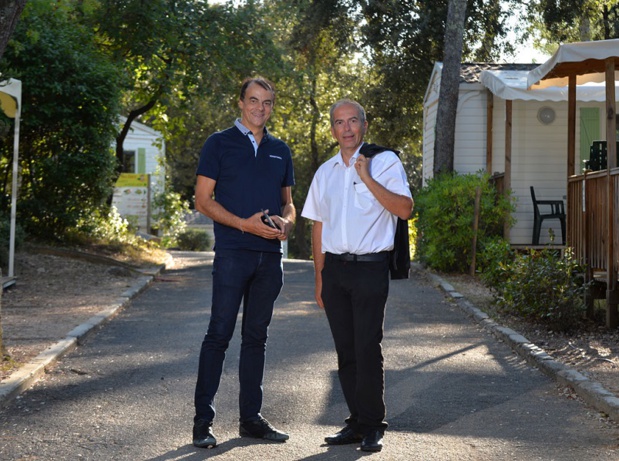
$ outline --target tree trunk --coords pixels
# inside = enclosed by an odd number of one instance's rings
[[[26,0],[0,0],[0,58],[1,58],[12,34],[17,24],[17,22],[26,4]]]
[[[2,309],[1,307],[3,290],[3,286],[0,286],[0,365],[5,359],[10,358],[10,356],[7,349],[4,344],[3,338],[2,317]],[[1,278],[1,270],[0,272],[0,280]]]
[[[441,173],[452,172],[454,163],[454,153],[455,131],[461,61],[463,42],[463,37],[467,0],[450,0],[445,32],[445,43],[443,65],[435,130],[434,163],[433,171],[435,176]]]
[[[591,39],[591,23],[590,18],[587,17],[583,15],[581,18],[580,23],[579,31],[580,37],[580,41],[590,41]]]
[[[116,157],[118,161],[118,175],[122,172],[124,161],[124,142],[131,127],[132,122],[140,116],[152,109],[156,104],[158,97],[158,95],[152,98],[148,103],[141,107],[132,111],[128,114],[127,119],[119,134],[116,139]]]
[[[309,97],[309,102],[311,109],[311,114],[309,134],[310,140],[310,170],[307,175],[312,178],[320,165],[320,155],[319,144],[317,140],[317,133],[320,120],[321,111],[316,99],[317,87],[316,72],[311,72],[311,81]],[[307,237],[307,233],[310,228],[307,220],[298,216],[296,222],[294,230],[296,257],[300,259],[310,259],[311,255],[311,247],[308,243]]]

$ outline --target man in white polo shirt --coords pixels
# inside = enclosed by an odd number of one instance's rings
[[[315,271],[315,295],[318,305],[325,310],[333,337],[338,359],[338,375],[350,414],[343,429],[337,433],[325,438],[326,444],[337,445],[361,442],[362,451],[381,451],[383,444],[383,435],[387,427],[384,397],[384,372],[382,350],[383,325],[389,286],[389,251],[393,249],[397,218],[408,219],[412,213],[413,201],[403,166],[395,152],[387,149],[369,158],[362,153],[363,140],[368,125],[363,107],[354,100],[344,99],[335,103],[330,110],[331,131],[341,150],[318,169],[312,182],[302,213],[303,217],[313,220],[312,242]]]

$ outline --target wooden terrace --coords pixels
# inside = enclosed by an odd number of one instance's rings
[[[559,49],[551,59],[528,73],[527,82],[527,91],[552,87],[567,87],[567,149],[566,153],[567,175],[566,245],[574,249],[575,257],[587,268],[586,279],[604,282],[605,288],[594,294],[595,298],[606,298],[606,325],[612,328],[619,326],[619,295],[618,284],[619,262],[619,171],[617,157],[616,81],[619,81],[619,39],[560,45]],[[607,165],[599,171],[576,174],[575,162],[576,156],[576,99],[577,86],[590,82],[604,83],[605,92],[605,143],[607,147]],[[505,139],[505,172],[502,186],[506,191],[511,188],[512,128],[512,101],[506,98]],[[488,136],[487,171],[491,171],[492,137]],[[492,105],[489,102],[488,113],[491,121]],[[489,121],[488,134],[493,130]],[[588,304],[592,310],[593,303],[589,300]],[[510,235],[507,227],[504,234]]]
[[[619,270],[619,239],[617,233],[619,226],[619,167],[611,169],[575,175],[568,178],[567,210],[567,245],[573,248],[575,257],[586,266],[586,279],[602,281],[606,286],[605,293],[592,291],[588,301],[588,309],[591,316],[593,307],[593,298],[607,298],[607,326],[614,328],[619,325],[619,315],[617,309],[619,293],[617,289],[617,274]]]

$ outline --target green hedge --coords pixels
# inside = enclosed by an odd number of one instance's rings
[[[514,206],[510,198],[498,194],[487,173],[461,175],[457,174],[445,174],[430,180],[427,185],[416,195],[415,200],[417,213],[418,245],[417,251],[418,259],[434,269],[446,272],[467,272],[472,262],[472,248],[474,233],[473,227],[476,190],[479,186],[481,192],[480,211],[477,238],[478,248],[484,248],[488,241],[502,235],[505,221],[513,225],[512,213]]]
[[[586,309],[584,295],[588,287],[583,278],[584,269],[578,262],[569,248],[563,252],[554,249],[532,250],[525,253],[517,253],[512,250],[508,251],[496,245],[491,252],[496,257],[493,264],[480,274],[482,281],[494,291],[498,306],[505,311],[517,316],[542,324],[559,331],[566,331],[576,328],[584,317]]]
[[[180,250],[189,251],[206,251],[211,249],[212,243],[210,237],[206,231],[198,229],[188,228],[180,232],[177,237],[177,245]]]

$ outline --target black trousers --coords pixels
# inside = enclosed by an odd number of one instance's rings
[[[364,433],[373,429],[384,431],[388,425],[385,421],[386,411],[384,400],[384,363],[381,344],[383,336],[385,310],[389,287],[389,263],[387,254],[383,261],[369,262],[350,262],[338,260],[337,256],[327,253],[322,274],[322,298],[337,352],[339,380],[350,414],[346,422],[359,432]]]

